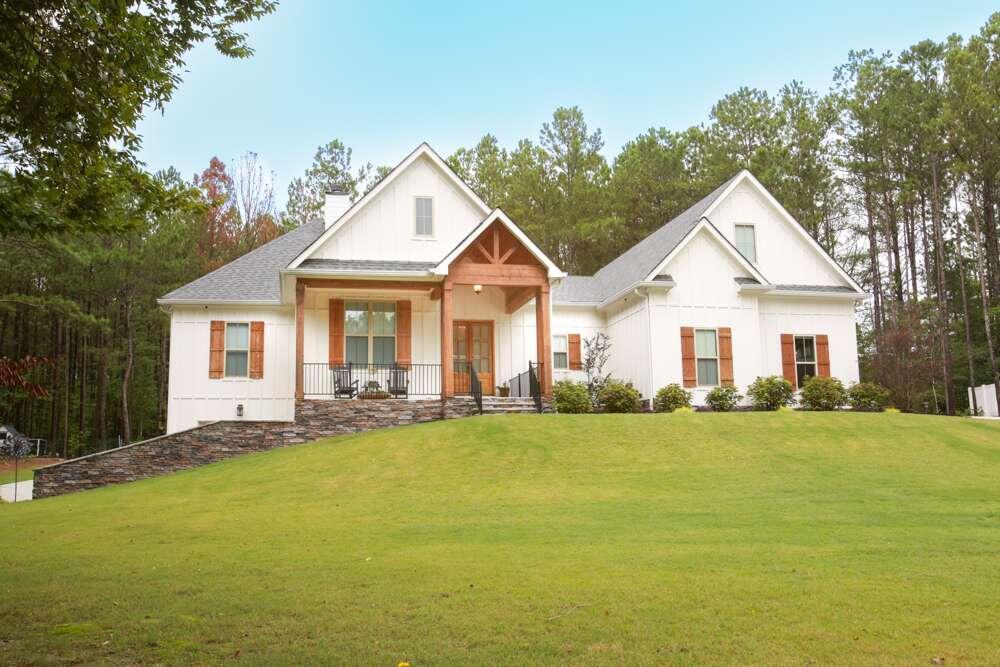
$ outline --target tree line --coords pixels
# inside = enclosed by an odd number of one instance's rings
[[[535,136],[504,147],[488,132],[475,145],[455,150],[446,160],[492,206],[500,206],[569,273],[590,274],[743,168],[751,170],[813,237],[873,295],[862,308],[859,328],[863,377],[887,385],[898,408],[914,411],[949,413],[968,409],[965,387],[998,378],[996,328],[1000,317],[1000,183],[1000,14],[994,14],[976,35],[920,43],[899,54],[853,51],[835,73],[832,89],[820,93],[793,81],[775,93],[743,87],[717,101],[704,123],[685,129],[649,128],[607,160],[602,132],[588,125],[579,107],[559,107]],[[170,318],[156,306],[155,298],[320,215],[324,193],[337,184],[357,199],[388,173],[388,167],[354,163],[352,148],[337,138],[318,148],[308,169],[290,182],[283,211],[275,205],[274,178],[252,152],[228,162],[213,158],[202,172],[188,179],[173,169],[147,174],[128,152],[129,117],[122,122],[121,154],[91,148],[89,136],[62,137],[55,117],[44,132],[48,119],[23,116],[23,128],[0,112],[0,149],[10,169],[0,171],[0,356],[18,364],[23,383],[0,382],[0,422],[11,421],[30,436],[47,438],[56,452],[77,454],[162,433],[165,421]],[[250,55],[245,43],[236,48],[225,8],[267,13],[272,3],[222,0],[200,4],[203,34],[216,30],[231,56]],[[0,111],[22,108],[32,88],[0,91]],[[74,170],[53,156],[62,150],[79,162]],[[114,52],[103,52],[94,60],[114,69]],[[52,22],[33,26],[41,45]],[[137,45],[159,36],[131,35]],[[171,72],[169,58],[156,72]],[[0,40],[23,38],[0,32]]]

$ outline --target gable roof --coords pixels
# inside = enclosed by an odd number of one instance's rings
[[[566,275],[504,212],[497,207],[481,220],[448,254],[443,260],[434,267],[433,272],[439,275],[447,274],[449,265],[465,250],[494,222],[501,222],[513,235],[546,269],[550,278],[561,278]]]
[[[295,269],[339,230],[349,222],[354,216],[383,191],[419,158],[423,157],[429,160],[442,171],[457,188],[485,215],[490,212],[490,208],[471,188],[427,143],[423,142],[398,164],[374,187],[343,213],[336,221],[308,246],[289,262],[288,269]]]
[[[162,304],[214,302],[233,302],[266,304],[279,303],[281,298],[280,271],[323,233],[324,224],[321,220],[301,225],[264,245],[203,276],[165,295],[157,301]]]

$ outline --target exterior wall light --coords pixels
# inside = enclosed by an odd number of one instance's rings
[[[244,415],[244,408],[243,404],[238,404],[236,408],[236,413],[237,417],[243,417]]]
[[[474,293],[478,295],[482,292],[483,286],[480,284],[475,284],[474,286],[473,284],[473,289]]]

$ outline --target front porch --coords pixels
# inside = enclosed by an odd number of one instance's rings
[[[522,395],[530,395],[532,384],[522,381],[533,373],[537,398],[551,396],[551,313],[548,272],[500,222],[493,222],[448,263],[447,274],[407,280],[309,275],[295,275],[296,314],[295,321],[296,358],[295,389],[296,399],[419,399],[468,395],[488,396],[513,383]]]

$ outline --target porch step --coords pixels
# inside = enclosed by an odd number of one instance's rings
[[[483,396],[483,414],[504,414],[537,413],[534,401],[531,398]]]

